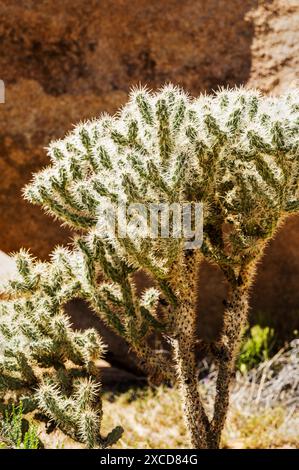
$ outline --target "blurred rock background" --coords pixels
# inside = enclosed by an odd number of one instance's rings
[[[22,199],[21,189],[30,180],[32,173],[46,165],[48,161],[44,147],[53,139],[62,137],[78,121],[96,116],[103,112],[115,112],[126,100],[129,89],[140,82],[154,89],[169,81],[182,86],[193,95],[214,90],[219,86],[243,85],[256,87],[267,93],[281,93],[299,83],[299,0],[106,0],[67,0],[63,2],[24,0],[0,0],[0,77],[6,84],[6,103],[0,106],[0,249],[7,254],[22,247],[29,248],[37,256],[46,258],[55,245],[69,243],[71,234],[43,213],[40,208],[31,206]],[[289,219],[269,245],[259,269],[251,300],[251,321],[274,326],[282,340],[288,337],[298,325],[299,299],[299,217]],[[213,266],[205,265],[201,274],[201,286],[199,327],[203,337],[213,338],[219,330],[226,288],[220,273]],[[136,369],[135,360],[122,342],[105,329],[104,336],[110,345],[110,360],[120,366]],[[102,330],[103,327],[82,302],[73,302],[68,307],[76,326],[84,327],[93,323]],[[1,272],[7,272],[4,255],[0,260]]]

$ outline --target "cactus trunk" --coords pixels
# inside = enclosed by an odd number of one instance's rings
[[[227,308],[224,314],[224,321],[220,344],[215,352],[218,362],[218,372],[216,384],[216,393],[213,418],[211,424],[211,430],[209,438],[209,448],[219,448],[221,435],[225,422],[229,405],[230,386],[235,367],[235,363],[247,318],[249,309],[248,298],[249,290],[253,280],[257,257],[243,267],[237,280],[230,279],[230,289]]]
[[[188,430],[192,447],[193,448],[201,449],[208,448],[209,425],[210,427],[209,421],[204,409],[201,399],[198,387],[198,380],[196,370],[196,363],[194,353],[195,352],[186,345],[186,341],[176,340],[175,350],[178,373],[180,388],[183,404],[183,409],[186,426]]]
[[[173,277],[179,289],[179,298],[181,299],[175,311],[175,323],[173,344],[179,384],[181,393],[185,421],[190,437],[190,441],[193,448],[208,448],[209,421],[202,402],[198,386],[198,374],[196,368],[195,346],[196,342],[196,325],[197,277],[198,265],[200,258],[200,254],[195,251],[186,251],[184,255],[173,271]]]

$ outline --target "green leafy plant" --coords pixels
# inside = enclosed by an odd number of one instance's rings
[[[243,343],[240,350],[237,361],[237,366],[240,371],[244,373],[250,369],[256,366],[260,363],[269,359],[274,343],[273,341],[274,337],[274,330],[269,327],[264,327],[264,328],[259,325],[255,325],[249,329],[249,334],[246,335]]]
[[[73,332],[63,309],[64,304],[73,297],[84,298],[100,318],[125,339],[155,380],[168,380],[179,384],[186,423],[192,447],[218,448],[229,404],[229,391],[248,310],[248,297],[257,264],[268,241],[285,218],[299,209],[298,188],[299,162],[298,154],[299,106],[297,91],[281,97],[263,97],[258,92],[242,89],[222,90],[214,95],[193,99],[174,86],[166,86],[155,94],[143,89],[134,90],[127,105],[114,117],[104,115],[98,119],[79,124],[65,139],[52,143],[48,150],[52,165],[36,175],[25,191],[25,197],[34,204],[42,205],[47,212],[65,223],[75,231],[73,247],[55,249],[50,262],[41,263],[22,250],[16,257],[19,274],[4,289],[7,300],[2,303],[0,330],[2,349],[0,360],[1,382],[4,398],[8,391],[21,389],[33,406],[39,408],[66,432],[92,447],[112,445],[123,431],[117,428],[106,438],[101,438],[100,427],[102,414],[97,362],[104,347],[95,331]],[[168,204],[203,203],[203,243],[201,249],[190,249],[188,240],[181,235],[170,238],[156,237],[130,228],[125,237],[116,235],[111,218],[121,204]],[[229,294],[220,339],[208,345],[198,337],[196,312],[199,266],[204,258],[219,265],[229,285]],[[213,355],[218,367],[215,404],[211,417],[206,410],[198,386],[196,355],[199,350]],[[155,331],[160,331],[171,345],[170,355],[154,349],[148,340]],[[152,279],[153,285],[138,296],[134,278],[141,269]]]
[[[12,447],[16,449],[37,449],[40,445],[40,441],[38,437],[36,425],[29,423],[28,428],[25,432],[24,429],[25,424],[28,424],[26,420],[24,420],[23,413],[23,406],[22,402],[17,406],[13,405],[11,411],[6,410],[5,415],[0,424],[0,442],[2,441],[3,447]]]

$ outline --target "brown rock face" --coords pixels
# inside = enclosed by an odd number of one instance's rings
[[[141,82],[157,88],[166,81],[178,83],[194,94],[222,85],[231,85],[246,82],[250,71],[250,49],[253,33],[253,23],[245,19],[246,14],[255,3],[250,0],[209,0],[186,1],[174,0],[161,1],[133,0],[129,1],[107,0],[103,9],[103,2],[75,0],[62,2],[57,8],[57,3],[43,0],[39,2],[13,0],[5,1],[0,1],[0,33],[1,47],[0,64],[1,78],[6,84],[6,104],[1,106],[0,121],[0,191],[1,225],[0,249],[7,252],[17,249],[21,246],[31,248],[34,253],[44,257],[56,243],[66,241],[70,234],[44,215],[40,209],[31,207],[21,199],[21,189],[30,179],[32,173],[48,163],[44,148],[50,140],[61,137],[79,120],[95,116],[104,111],[113,112],[125,101],[130,87]]]
[[[44,214],[40,208],[33,207],[23,200],[21,191],[24,185],[30,181],[33,172],[43,167],[49,162],[44,148],[51,139],[61,137],[80,119],[85,119],[97,114],[101,108],[111,108],[119,106],[123,98],[122,92],[117,92],[101,97],[90,94],[79,95],[75,97],[68,95],[62,95],[58,98],[51,95],[47,95],[37,81],[27,80],[19,80],[16,84],[8,85],[6,89],[6,103],[0,107],[0,203],[1,210],[0,231],[0,248],[6,252],[18,250],[22,246],[30,249],[39,256],[45,257],[56,243],[66,243],[70,234],[57,223]]]
[[[220,85],[248,84],[259,87],[266,92],[282,92],[299,77],[299,39],[298,35],[299,9],[297,0],[164,0],[129,0],[108,0],[101,2],[94,0],[68,0],[59,3],[45,0],[38,1],[0,0],[0,79],[4,80],[6,88],[6,103],[0,105],[0,249],[6,252],[17,250],[22,246],[31,248],[35,255],[45,258],[56,243],[67,243],[71,234],[43,213],[40,208],[32,207],[21,199],[21,188],[31,179],[31,174],[47,164],[48,160],[44,148],[51,139],[61,138],[77,121],[95,116],[104,111],[113,112],[125,101],[129,88],[141,82],[155,88],[168,81],[178,84],[194,95],[215,89]],[[299,273],[298,219],[294,218],[288,222],[269,246],[258,275],[252,298],[253,313],[256,320],[258,311],[282,328],[290,331],[298,318],[292,313],[299,309],[298,277]],[[202,271],[200,326],[204,336],[214,336],[221,323],[221,312],[225,289],[222,278],[215,268],[206,265]]]

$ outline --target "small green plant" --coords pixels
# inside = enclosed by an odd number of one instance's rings
[[[17,449],[37,449],[40,445],[40,441],[37,434],[37,426],[30,422],[27,431],[23,430],[28,422],[24,419],[23,414],[23,406],[22,402],[17,406],[13,405],[11,411],[6,410],[4,414],[4,418],[0,424],[0,441],[2,441],[2,447],[11,447]]]
[[[246,331],[249,333],[245,339],[241,347],[240,353],[238,357],[237,363],[237,367],[243,374],[260,363],[270,358],[274,343],[274,330],[269,327],[264,327],[264,328],[259,325],[256,325]]]

